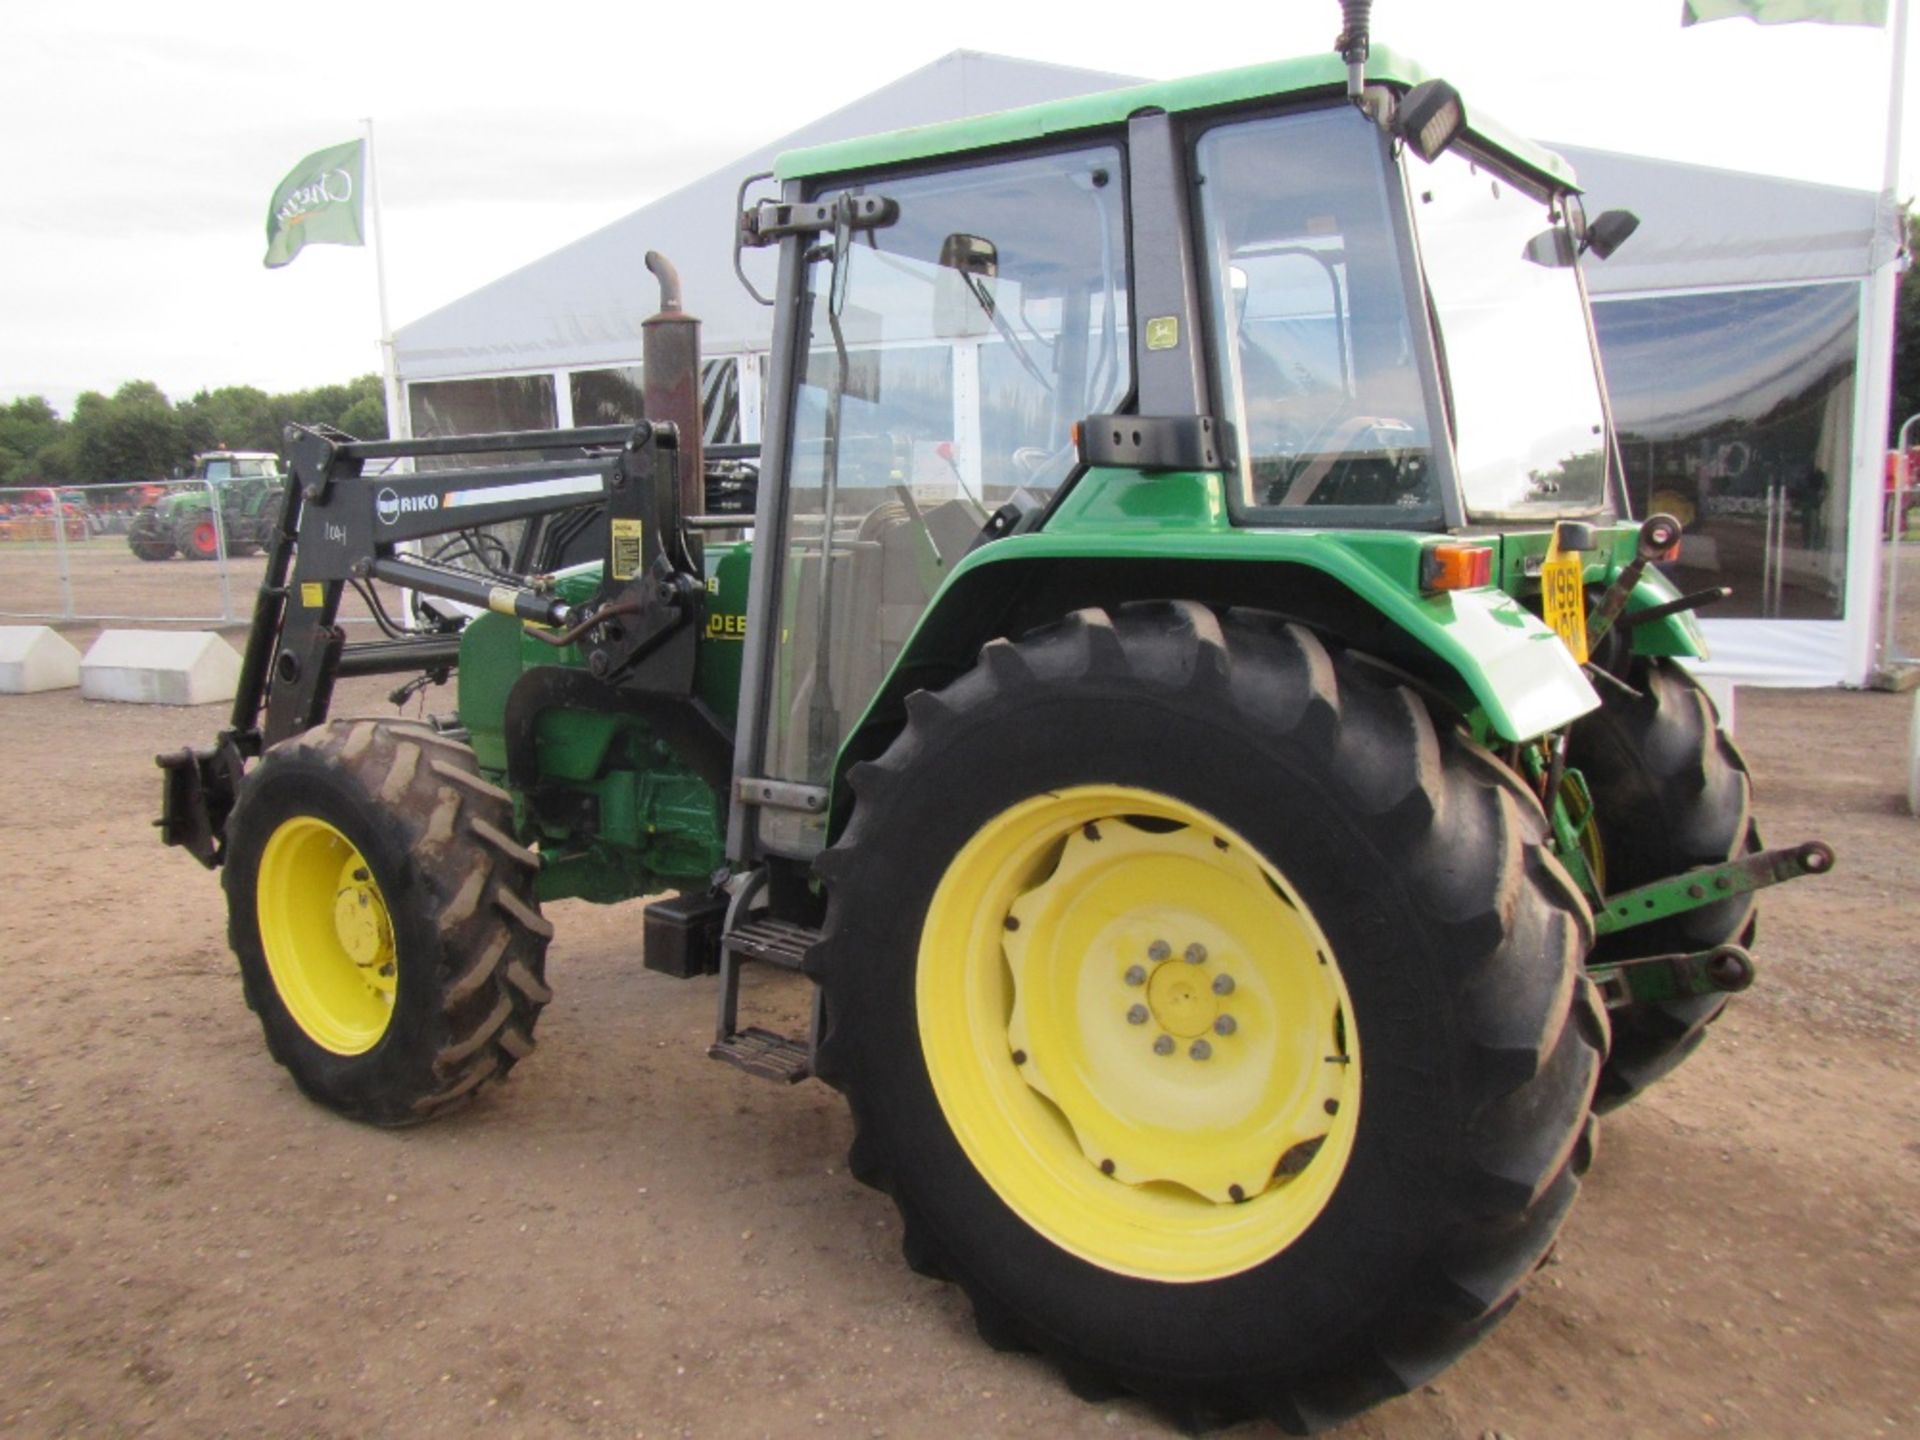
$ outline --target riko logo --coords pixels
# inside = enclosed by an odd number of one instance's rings
[[[402,514],[436,511],[440,506],[440,496],[433,494],[400,497],[391,487],[379,491],[376,497],[376,514],[383,524],[393,525]]]

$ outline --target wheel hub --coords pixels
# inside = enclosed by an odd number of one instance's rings
[[[1198,1037],[1212,1030],[1221,1011],[1205,977],[1197,972],[1197,967],[1181,960],[1168,960],[1156,967],[1146,985],[1150,1014],[1162,1031],[1180,1038]]]
[[[1014,989],[1006,1037],[1025,1084],[1058,1108],[1083,1156],[1104,1176],[1127,1185],[1171,1184],[1218,1204],[1238,1203],[1291,1180],[1312,1158],[1356,1084],[1346,1049],[1341,993],[1300,915],[1245,850],[1196,826],[1147,828],[1116,818],[1081,827],[1067,837],[1051,873],[1013,900],[1001,942]]]
[[[332,908],[335,934],[347,956],[361,972],[361,978],[375,993],[390,997],[396,969],[390,916],[366,866],[355,856],[342,865],[340,885]]]

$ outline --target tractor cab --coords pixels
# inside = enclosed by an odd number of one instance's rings
[[[747,673],[766,688],[765,729],[741,751],[747,771],[793,803],[760,806],[759,844],[800,858],[824,844],[836,759],[905,653],[931,597],[989,540],[1010,559],[1026,538],[1197,524],[1228,558],[1236,541],[1276,531],[1413,532],[1437,536],[1613,519],[1625,510],[1579,266],[1587,225],[1571,172],[1558,158],[1469,115],[1452,88],[1377,48],[1358,98],[1334,55],[1075,101],[786,156],[781,196],[742,217],[750,240],[784,246],[767,445],[760,535],[779,537],[756,556],[756,593],[774,613],[748,637]],[[1018,606],[1020,595],[992,586],[982,603]],[[1164,513],[1178,492],[1194,498],[1187,514]]]

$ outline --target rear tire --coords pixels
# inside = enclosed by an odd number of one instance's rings
[[[540,916],[533,886],[540,860],[511,839],[512,801],[479,775],[470,749],[422,725],[378,720],[335,720],[273,748],[244,781],[229,825],[225,876],[231,935],[248,1003],[258,1014],[270,1052],[309,1097],[350,1118],[385,1126],[416,1124],[461,1104],[531,1051],[537,1014],[551,997],[543,978],[551,925]]]
[[[1568,763],[1581,770],[1591,791],[1608,892],[1629,889],[1705,865],[1719,864],[1761,847],[1751,812],[1751,783],[1743,757],[1721,727],[1710,698],[1674,660],[1636,656],[1624,677],[1641,695],[1637,700],[1606,690],[1603,707],[1575,724],[1569,744]],[[1675,1001],[1633,1004],[1612,1011],[1612,1045],[1596,1097],[1596,1110],[1615,1109],[1679,1066],[1704,1041],[1706,1028],[1723,1011],[1728,997],[1714,993]],[[1667,919],[1607,935],[1595,946],[1594,964],[1651,954],[1695,952],[1751,938],[1755,922],[1755,898],[1749,894]]]
[[[1593,1147],[1590,1099],[1606,1042],[1606,1017],[1579,966],[1592,937],[1587,907],[1548,849],[1540,807],[1498,760],[1432,720],[1417,697],[1274,616],[1178,603],[1083,611],[1018,643],[992,642],[974,670],[940,693],[910,696],[906,728],[878,761],[854,768],[852,821],[819,865],[829,884],[828,919],[807,966],[826,992],[818,1074],[847,1092],[857,1128],[851,1171],[896,1199],[910,1265],[961,1284],[989,1343],[1044,1351],[1078,1393],[1136,1392],[1191,1424],[1263,1415],[1300,1434],[1331,1425],[1432,1378],[1490,1330],[1551,1246]],[[1218,1158],[1238,1149],[1264,1158],[1234,1185]]]
[[[204,516],[190,515],[178,521],[174,528],[174,544],[184,558],[197,561],[210,561],[218,558],[220,538],[212,520]]]

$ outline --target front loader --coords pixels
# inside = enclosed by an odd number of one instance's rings
[[[743,204],[736,244],[777,256],[770,372],[753,526],[705,512],[696,332],[662,260],[663,312],[647,325],[646,421],[597,429],[375,442],[300,428],[230,724],[210,750],[165,755],[164,838],[225,871],[233,949],[272,1053],[314,1100],[376,1125],[410,1125],[461,1105],[527,1055],[548,989],[546,900],[658,898],[639,915],[650,969],[718,979],[714,1057],[776,1083],[818,1078],[846,1093],[857,1126],[850,1169],[897,1202],[910,1264],[963,1286],[990,1343],[1043,1351],[1082,1392],[1137,1392],[1190,1424],[1257,1415],[1309,1432],[1426,1382],[1489,1330],[1550,1248],[1594,1153],[1597,1119],[1685,1059],[1730,993],[1751,983],[1754,891],[1831,865],[1827,847],[1761,848],[1745,765],[1681,661],[1704,653],[1691,611],[1718,594],[1679,595],[1656,567],[1680,539],[1671,519],[1631,520],[1577,260],[1621,243],[1631,216],[1587,217],[1565,163],[1470,112],[1456,91],[1368,41],[1353,13],[1338,52],[788,154],[767,196]],[[333,716],[335,680],[382,671],[456,683],[454,711],[433,721]],[[383,583],[445,600],[456,617],[349,644],[338,615],[346,589]],[[817,987],[805,1034],[742,1025],[739,976],[752,963],[802,971]],[[472,537],[511,523],[521,534],[515,563]]]

